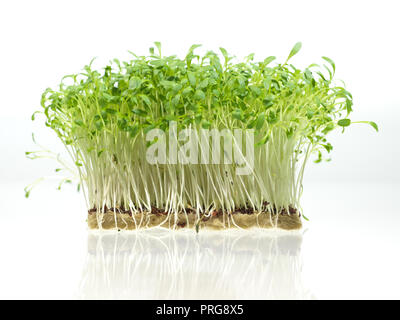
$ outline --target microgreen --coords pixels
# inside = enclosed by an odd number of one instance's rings
[[[345,128],[355,123],[348,118],[353,109],[353,96],[341,85],[334,85],[336,65],[330,58],[322,57],[323,67],[313,64],[302,70],[289,63],[301,48],[301,42],[295,43],[284,64],[275,63],[275,56],[256,62],[252,53],[243,61],[237,61],[222,47],[219,53],[208,51],[202,56],[194,54],[199,45],[193,45],[182,59],[175,56],[162,56],[161,43],[155,42],[156,51],[151,47],[149,56],[133,55],[132,60],[122,62],[116,59],[102,69],[95,70],[90,62],[81,73],[65,77],[57,90],[49,88],[43,93],[41,103],[47,126],[54,130],[66,147],[73,159],[91,208],[128,208],[133,211],[148,210],[155,206],[171,213],[183,212],[188,206],[200,213],[208,213],[217,208],[229,213],[239,207],[251,207],[258,211],[292,207],[300,208],[299,202],[305,165],[313,152],[318,156],[316,162],[322,162],[325,153],[331,152],[332,146],[325,137],[336,128]],[[215,128],[255,130],[255,161],[253,173],[248,176],[234,176],[234,165],[152,165],[145,161],[146,148],[152,144],[145,141],[145,134],[155,127],[167,131],[171,121],[175,121],[179,129],[190,127],[197,130]],[[357,121],[367,123],[377,130],[375,122]],[[73,84],[64,84],[67,79]]]

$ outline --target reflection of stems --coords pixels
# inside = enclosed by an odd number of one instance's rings
[[[173,233],[162,230],[150,230],[140,233],[121,233],[115,234],[89,233],[87,258],[82,275],[79,291],[81,298],[112,299],[118,298],[139,299],[147,298],[160,299],[167,297],[174,299],[214,299],[229,298],[236,299],[246,297],[250,299],[308,299],[313,297],[302,282],[301,244],[303,237],[301,233],[279,233],[243,232],[237,231],[228,233],[212,232],[206,231],[195,237],[192,232]]]

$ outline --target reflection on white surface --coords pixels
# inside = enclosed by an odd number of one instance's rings
[[[301,274],[301,255],[302,233],[253,232],[245,231],[214,232],[210,231],[197,234],[190,232],[172,232],[155,229],[137,233],[128,232],[116,233],[89,233],[87,258],[81,281],[79,296],[84,299],[310,299],[312,295],[303,284]]]
[[[310,221],[303,221],[307,231],[304,236],[294,233],[285,233],[296,238],[285,239],[285,234],[242,232],[200,233],[197,238],[193,233],[182,232],[168,233],[154,230],[150,232],[88,235],[83,197],[77,193],[75,187],[66,185],[62,192],[56,191],[56,184],[48,183],[39,186],[28,200],[24,199],[24,182],[0,183],[0,193],[6,201],[0,202],[1,231],[0,236],[0,299],[39,299],[104,298],[119,297],[124,298],[159,297],[165,299],[176,297],[189,297],[224,298],[223,293],[227,292],[226,298],[255,298],[291,297],[310,298],[309,290],[319,299],[400,299],[400,227],[399,184],[320,184],[307,186],[303,197],[304,209]],[[87,245],[88,239],[90,244],[88,252]]]

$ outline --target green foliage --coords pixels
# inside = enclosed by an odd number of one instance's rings
[[[220,48],[224,61],[214,51],[209,51],[203,56],[195,55],[194,51],[200,45],[192,45],[184,59],[173,56],[161,56],[161,43],[156,42],[157,55],[152,48],[150,56],[134,56],[133,60],[122,63],[116,59],[101,71],[93,70],[90,64],[84,67],[84,72],[64,77],[73,81],[71,85],[61,84],[59,90],[47,89],[43,94],[41,103],[47,119],[46,125],[52,128],[66,144],[73,144],[80,135],[95,143],[104,131],[111,132],[121,131],[130,133],[133,139],[138,132],[150,127],[167,129],[169,120],[177,120],[180,127],[189,124],[206,127],[253,128],[264,137],[273,131],[275,127],[290,128],[292,136],[296,139],[304,137],[314,144],[320,144],[320,140],[315,139],[315,135],[325,135],[337,126],[345,127],[351,124],[349,119],[335,120],[345,112],[348,116],[352,111],[352,95],[342,87],[333,85],[332,80],[336,67],[331,58],[321,57],[330,65],[318,70],[317,65],[312,65],[304,70],[299,70],[292,65],[282,64],[270,65],[275,58],[271,56],[259,62],[253,62],[253,55],[249,56],[245,62],[234,63],[226,49]],[[301,43],[297,42],[291,50],[287,61],[301,50]],[[370,124],[376,129],[376,125]]]
[[[377,132],[379,131],[378,126],[375,122],[371,121],[369,121],[368,124],[372,126]]]
[[[338,125],[342,127],[345,127],[350,126],[351,122],[351,120],[349,119],[342,119],[338,121]]]
[[[287,59],[287,61],[292,57],[297,54],[300,50],[302,46],[302,43],[301,42],[297,42],[292,49]]]

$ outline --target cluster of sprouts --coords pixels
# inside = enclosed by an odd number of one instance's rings
[[[184,58],[162,55],[160,43],[156,42],[157,52],[151,47],[149,56],[133,56],[132,60],[124,62],[115,59],[100,72],[87,65],[81,73],[65,77],[57,90],[47,89],[43,94],[41,103],[46,119],[46,125],[55,131],[66,147],[77,168],[89,208],[98,211],[110,210],[133,213],[150,212],[155,208],[170,214],[193,212],[204,216],[216,211],[227,213],[243,210],[292,213],[300,210],[300,198],[305,165],[313,152],[318,162],[322,160],[324,152],[330,152],[333,146],[325,139],[328,133],[338,127],[345,129],[351,122],[348,116],[352,109],[352,95],[341,85],[334,85],[335,63],[330,59],[323,56],[323,66],[313,64],[302,71],[289,63],[289,59],[300,50],[301,44],[297,42],[284,63],[274,63],[275,56],[255,62],[253,53],[239,63],[221,47],[222,57],[210,50],[201,57],[195,53],[196,45],[192,46]],[[153,142],[146,140],[146,134],[154,129],[169,130],[171,123],[176,124],[178,131],[189,127],[199,133],[206,129],[251,130],[254,134],[254,144],[251,149],[254,153],[254,162],[248,175],[236,175],[237,163],[226,163],[222,160],[218,163],[207,164],[163,163],[148,163],[145,152]],[[375,123],[368,122],[376,128]]]

